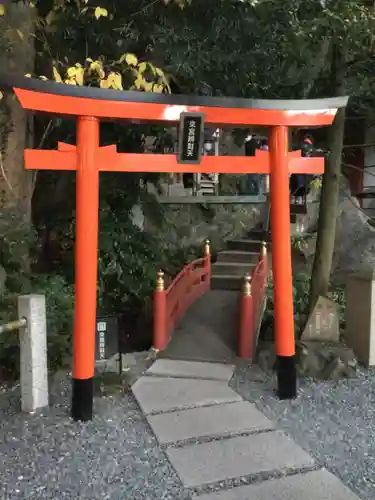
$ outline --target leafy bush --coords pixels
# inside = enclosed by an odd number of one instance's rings
[[[203,255],[203,245],[183,247],[168,242],[162,234],[150,234],[141,230],[133,224],[129,216],[129,211],[134,200],[130,199],[122,192],[120,199],[115,199],[119,193],[112,189],[111,194],[102,205],[100,216],[99,252],[98,267],[98,313],[118,316],[120,320],[120,335],[129,337],[126,348],[146,349],[150,346],[152,329],[152,310],[151,306],[157,271],[162,268],[167,277],[173,278],[187,262]],[[17,296],[21,294],[40,293],[46,295],[47,309],[48,347],[49,367],[54,370],[67,363],[71,356],[74,297],[74,271],[73,258],[75,223],[71,218],[66,224],[60,225],[56,234],[61,249],[60,259],[53,263],[55,272],[37,274],[32,250],[37,247],[37,238],[33,231],[26,227],[10,225],[13,229],[8,231],[3,238],[0,255],[0,263],[7,271],[6,289],[0,297],[0,323],[17,318]],[[19,369],[19,346],[18,337],[15,333],[2,336],[0,347],[0,366],[9,374],[17,374]],[[28,265],[24,268],[23,263],[28,260]]]
[[[17,297],[21,294],[28,294],[33,293],[46,295],[48,357],[49,369],[54,370],[67,363],[70,358],[72,343],[73,306],[74,302],[73,287],[69,286],[61,276],[36,276],[32,275],[24,276],[19,272],[17,276],[10,274],[7,281],[16,289],[7,288],[0,298],[0,322],[3,323],[17,318]],[[0,364],[3,375],[16,376],[19,372],[19,345],[18,332],[11,332],[0,336]]]

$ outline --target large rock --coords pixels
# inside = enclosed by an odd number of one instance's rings
[[[354,272],[363,272],[371,269],[375,269],[375,230],[369,223],[369,219],[361,210],[357,199],[350,196],[348,188],[343,188],[341,192],[336,231],[333,277],[336,282],[345,283],[348,275]]]
[[[337,221],[332,276],[332,280],[337,283],[345,284],[348,274],[375,269],[375,229],[369,223],[369,218],[365,215],[361,209],[357,198],[351,196],[347,179],[342,175],[337,217]],[[308,264],[311,265],[315,254],[317,224],[319,212],[319,200],[320,194],[319,190],[312,190],[309,199],[307,213],[303,218],[303,223],[304,229],[302,232],[305,237],[305,244],[303,248],[303,252],[306,257]]]
[[[353,377],[357,374],[358,364],[354,354],[352,350],[344,345],[336,343],[308,342],[301,342],[298,348],[298,370],[300,375],[309,376],[317,379],[326,380],[333,380],[341,378],[349,378]]]
[[[357,373],[358,365],[355,355],[351,349],[340,343],[334,343],[314,341],[305,341],[298,344],[296,350],[297,370],[300,375],[314,378],[320,380],[324,380],[354,377]],[[273,342],[263,342],[259,345],[257,357],[257,362],[260,368],[266,373],[270,375],[276,370],[277,365],[277,361]]]

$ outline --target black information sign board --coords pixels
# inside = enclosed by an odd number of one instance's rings
[[[107,360],[117,353],[119,352],[119,343],[118,322],[116,317],[102,316],[104,317],[97,317],[96,326],[96,346],[95,357],[96,361],[100,361]]]
[[[202,154],[204,135],[204,113],[194,112],[183,112],[180,116],[179,143],[178,148],[178,164],[199,164]]]

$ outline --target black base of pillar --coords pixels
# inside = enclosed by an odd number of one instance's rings
[[[296,398],[297,394],[297,374],[296,369],[295,356],[289,357],[277,356],[277,395],[280,400],[292,399]]]
[[[92,420],[93,414],[93,396],[94,380],[93,378],[85,379],[76,379],[72,378],[72,402],[71,415],[74,420],[79,421],[87,421]]]

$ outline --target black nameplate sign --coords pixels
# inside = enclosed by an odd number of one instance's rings
[[[201,159],[202,153],[204,134],[204,113],[194,112],[185,112],[180,115],[179,141],[178,150],[178,164],[199,164]]]
[[[117,317],[103,316],[105,317],[98,317],[96,323],[96,350],[95,357],[96,361],[102,361],[107,360],[117,353],[119,352],[119,339],[118,324]]]

